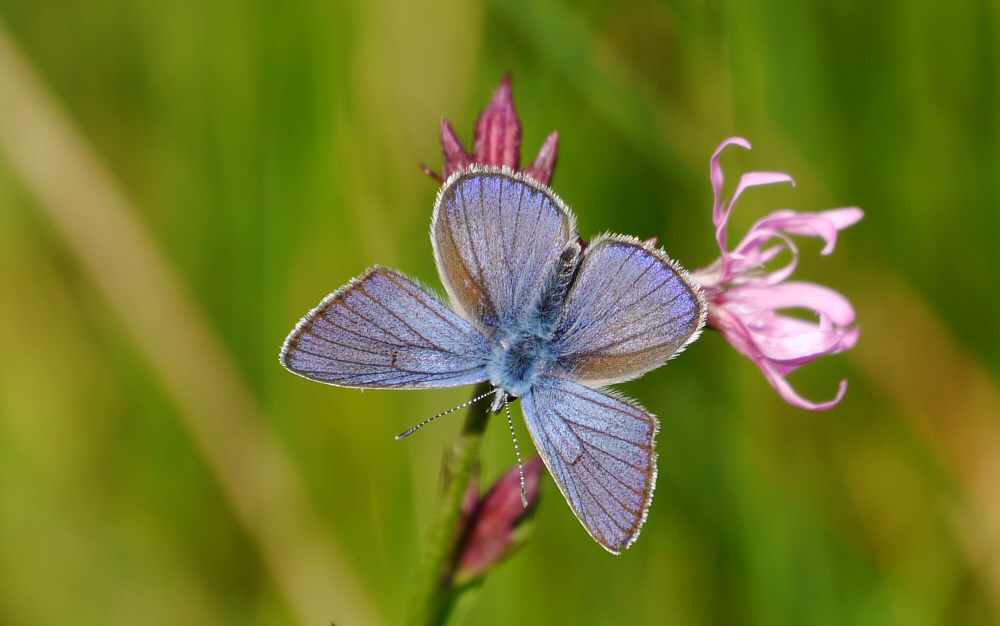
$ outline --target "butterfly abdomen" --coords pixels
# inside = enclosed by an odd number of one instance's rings
[[[540,337],[551,339],[562,312],[569,289],[579,267],[581,246],[575,241],[567,244],[560,255],[535,303],[534,311],[526,317],[534,323],[538,324],[537,332]]]

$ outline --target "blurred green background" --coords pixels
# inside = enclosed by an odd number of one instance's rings
[[[772,209],[861,205],[867,217],[843,233],[835,255],[820,258],[818,242],[803,240],[799,278],[829,284],[854,302],[863,334],[855,351],[818,360],[790,378],[812,401],[831,398],[841,378],[850,380],[846,399],[830,413],[809,413],[784,405],[754,366],[711,331],[669,365],[621,388],[661,417],[659,487],[640,540],[621,557],[611,557],[587,536],[548,477],[530,544],[489,576],[465,611],[467,624],[997,624],[1000,620],[1000,9],[996,0],[855,2],[634,1],[338,2],[95,0],[0,0],[0,128],[0,614],[2,624],[391,624],[399,621],[435,499],[442,456],[462,420],[451,415],[401,443],[392,437],[414,423],[466,400],[469,390],[364,393],[315,384],[287,373],[277,363],[278,346],[299,317],[328,293],[377,262],[438,286],[427,233],[436,186],[416,165],[440,166],[438,120],[446,116],[467,143],[477,114],[508,70],[524,132],[524,163],[553,128],[561,138],[553,187],[576,211],[583,237],[609,230],[652,238],[689,269],[714,260],[708,158],[723,138],[739,133],[755,145],[750,153],[732,147],[722,160],[730,185],[748,169],[789,171],[799,185],[750,190],[730,222],[731,243]],[[485,444],[482,473],[487,484],[515,461],[506,425],[494,422]],[[531,441],[517,419],[522,450]],[[80,140],[59,143],[60,128]]]

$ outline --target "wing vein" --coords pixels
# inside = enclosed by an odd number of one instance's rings
[[[609,514],[607,510],[600,501],[594,494],[587,482],[582,480],[574,481],[574,487],[581,488],[586,491],[592,501],[604,512],[605,516],[621,530],[626,531],[625,527],[621,526],[613,516]],[[563,461],[565,470],[572,478],[575,474],[576,463],[567,460],[560,449],[554,447],[555,451]]]
[[[599,297],[605,296],[604,291],[609,283],[619,274],[624,266],[635,254],[640,249],[637,247],[632,249],[628,256],[621,262],[617,270],[613,272],[608,272],[601,284],[600,288],[595,288],[591,290],[591,294],[587,301],[586,305],[580,305],[577,309],[581,312],[590,309]],[[578,314],[572,325],[561,334],[564,337],[570,336],[580,324],[585,316]],[[587,268],[581,268],[581,273]]]
[[[331,361],[380,370],[387,366],[381,365],[364,363],[313,352],[304,348],[299,345],[295,345],[295,350],[300,353],[315,357],[327,361]],[[397,372],[418,375],[439,375],[452,376],[466,372],[475,370],[480,368],[483,364],[476,364],[463,369],[436,371],[408,370],[394,364],[390,366],[392,372]],[[365,374],[355,372],[346,374],[349,376],[360,376]],[[423,359],[430,363],[437,363],[432,359]],[[296,368],[306,370],[304,368]]]
[[[367,297],[380,306],[388,313],[394,317],[410,330],[433,348],[443,352],[448,352],[430,340],[382,302],[372,296],[361,286],[355,291]]]
[[[478,258],[476,250],[476,245],[473,239],[470,223],[468,208],[466,202],[464,187],[459,186],[458,190],[461,195],[461,209],[463,213],[464,220],[464,226],[469,244],[469,248],[476,271],[476,278],[482,294],[487,301],[493,313],[499,322],[501,316],[501,312],[497,310],[492,294],[485,284],[483,268]],[[482,186],[482,181],[480,181],[480,189]]]
[[[633,509],[629,504],[624,502],[612,491],[608,489],[600,474],[595,473],[593,469],[585,464],[581,463],[577,465],[582,467],[591,476],[596,483],[602,487],[604,491],[624,509],[629,512],[634,514],[640,511],[637,509]],[[613,473],[605,471],[601,474],[608,475],[644,500],[645,498],[644,494],[637,492],[633,489],[619,480]],[[604,468],[598,463],[597,465],[603,470]]]
[[[453,328],[464,334],[464,330],[458,326],[451,320],[444,316],[423,300],[420,296],[433,297],[422,292],[414,293],[407,288],[407,284],[417,288],[411,283],[402,283],[396,280],[396,276],[391,273],[384,274],[391,282],[397,285],[421,305],[440,319],[445,322]]]

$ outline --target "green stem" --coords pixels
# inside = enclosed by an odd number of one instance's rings
[[[407,623],[413,626],[428,626],[445,624],[456,596],[455,590],[451,584],[452,570],[462,532],[458,525],[462,503],[477,464],[482,440],[490,413],[480,405],[474,404],[469,406],[462,431],[446,463],[440,504],[437,507],[425,540],[424,550],[416,571],[407,619]],[[473,398],[486,394],[491,388],[488,381],[477,385],[473,393]]]

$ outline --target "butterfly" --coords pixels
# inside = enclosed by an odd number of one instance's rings
[[[520,398],[525,422],[537,450],[566,501],[591,536],[615,555],[635,541],[647,514],[655,484],[657,419],[642,407],[603,387],[637,377],[663,364],[699,336],[708,310],[703,294],[687,273],[651,243],[620,235],[603,235],[581,246],[573,214],[551,189],[507,168],[473,167],[450,176],[436,198],[431,225],[431,239],[438,271],[450,301],[450,308],[403,273],[376,266],[330,295],[300,321],[281,347],[280,363],[294,373],[327,384],[358,388],[409,389],[461,386],[489,380],[495,413],[512,398]]]

